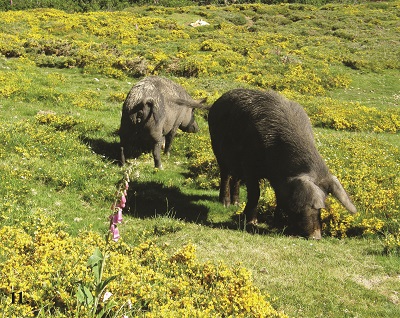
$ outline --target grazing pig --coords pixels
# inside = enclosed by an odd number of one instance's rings
[[[356,209],[337,178],[330,173],[325,163],[317,150],[309,118],[301,106],[297,103],[287,99],[273,91],[263,92],[245,89],[235,89],[224,94],[211,106],[208,118],[212,147],[219,165],[221,178],[219,199],[226,205],[238,202],[239,186],[239,180],[243,180],[246,184],[247,190],[247,202],[244,213],[248,222],[253,224],[257,223],[256,209],[260,195],[259,180],[263,178],[268,179],[275,192],[277,203],[277,211],[287,215],[289,221],[288,228],[291,233],[317,239],[321,239],[321,221],[320,210],[325,207],[325,199],[330,192],[352,213],[356,213]]]
[[[204,101],[198,102],[194,101],[182,87],[170,80],[165,78],[154,76],[150,76],[143,79],[133,86],[128,95],[123,105],[120,128],[119,132],[121,149],[121,160],[124,165],[125,158],[131,156],[134,149],[147,150],[152,150],[154,162],[156,168],[162,169],[162,165],[160,157],[161,148],[164,144],[164,153],[169,154],[172,141],[179,127],[184,132],[194,133],[198,131],[198,126],[195,120],[193,107],[202,108],[201,103]]]

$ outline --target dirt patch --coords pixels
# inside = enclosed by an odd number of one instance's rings
[[[370,290],[373,290],[384,296],[391,302],[395,304],[400,304],[400,275],[396,276],[391,276],[387,275],[381,276],[375,276],[367,278],[363,276],[358,275],[354,277],[354,281],[360,285]]]

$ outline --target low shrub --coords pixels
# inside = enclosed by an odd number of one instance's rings
[[[373,107],[367,107],[355,102],[339,102],[329,98],[317,98],[308,104],[310,110],[309,115],[315,126],[329,128],[337,130],[360,131],[370,131],[379,133],[382,132],[397,133],[400,129],[400,111],[396,109],[390,109],[386,110]]]
[[[269,296],[263,294],[253,285],[250,273],[239,265],[231,268],[221,263],[198,263],[195,254],[195,246],[189,243],[170,255],[152,241],[143,241],[136,246],[129,246],[120,239],[111,245],[103,274],[105,281],[109,277],[116,275],[115,279],[107,285],[106,292],[111,293],[111,298],[100,303],[100,309],[112,300],[115,305],[109,317],[119,317],[126,315],[137,317],[161,317],[184,316],[206,317],[215,316],[256,317],[286,317],[286,315],[275,310],[268,301]],[[79,283],[89,284],[92,278],[86,262],[96,248],[104,248],[105,240],[97,233],[90,231],[83,231],[75,238],[65,232],[66,225],[55,221],[43,211],[36,211],[21,227],[3,226],[0,230],[0,296],[3,314],[7,316],[33,317],[50,314],[54,317],[91,317],[87,307],[78,305],[75,295]],[[23,304],[10,302],[12,292],[23,296]]]
[[[386,232],[382,241],[382,244],[384,249],[384,253],[388,255],[400,255],[400,224],[397,224],[397,229]]]
[[[378,72],[384,69],[399,69],[394,43],[390,39],[391,34],[382,38],[379,27],[394,33],[396,16],[392,13],[385,17],[378,9],[365,5],[353,6],[349,12],[337,5],[332,11],[303,5],[264,6],[260,4],[250,4],[225,7],[210,6],[198,13],[202,18],[205,14],[211,26],[194,28],[173,16],[173,10],[162,7],[132,8],[126,11],[110,12],[68,13],[52,9],[21,12],[0,12],[1,29],[0,54],[9,57],[25,56],[39,66],[63,68],[81,67],[84,73],[101,74],[120,79],[169,73],[176,76],[206,78],[218,76],[237,82],[241,85],[249,85],[263,89],[292,90],[305,95],[324,96],[328,90],[347,87],[352,79],[344,74],[346,67]],[[351,26],[355,14],[363,27],[357,27],[357,41],[353,41],[354,37],[343,37],[340,32],[355,33]],[[288,23],[281,24],[274,20],[264,22],[272,16],[279,16]],[[372,15],[377,22],[370,29],[371,19]],[[196,8],[185,8],[192,13],[196,13]],[[330,27],[333,22],[335,31]],[[321,25],[324,31],[320,32]]]

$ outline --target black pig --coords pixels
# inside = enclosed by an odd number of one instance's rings
[[[121,149],[121,160],[124,165],[125,158],[131,156],[134,149],[147,150],[152,150],[155,167],[162,169],[162,165],[160,156],[161,148],[164,144],[164,152],[168,155],[170,150],[172,141],[179,127],[184,132],[194,133],[198,131],[198,126],[195,120],[193,107],[201,108],[202,101],[198,102],[194,101],[182,87],[168,79],[156,76],[150,76],[143,79],[133,86],[128,95],[123,105],[120,128],[119,132]]]
[[[243,180],[246,184],[247,190],[247,202],[244,213],[248,222],[257,223],[256,209],[260,195],[259,180],[263,178],[268,179],[275,192],[277,203],[277,210],[288,216],[289,223],[288,227],[290,232],[304,236],[317,239],[321,239],[321,221],[320,210],[325,207],[325,199],[330,192],[352,213],[356,213],[356,209],[337,178],[330,173],[324,161],[317,150],[309,118],[301,106],[297,103],[287,99],[273,91],[263,92],[245,89],[236,89],[223,94],[211,107],[208,118],[212,147],[219,165],[221,178],[219,199],[226,205],[238,202],[239,186],[239,181]]]

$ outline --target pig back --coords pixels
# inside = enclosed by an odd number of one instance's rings
[[[179,126],[183,122],[187,121],[188,123],[191,119],[192,115],[192,109],[188,107],[183,107],[177,104],[174,100],[183,99],[181,100],[194,101],[191,97],[183,87],[176,83],[168,79],[161,77],[152,77],[155,88],[156,91],[163,96],[165,102],[162,107],[164,107],[165,117],[163,121],[163,134],[166,134],[173,129]]]
[[[228,92],[221,96],[211,107],[208,118],[212,147],[220,167],[243,179],[250,175],[257,178],[267,178],[271,181],[313,170],[313,165],[321,165],[321,159],[315,147],[313,135],[309,119],[302,107],[296,103],[290,101],[273,91],[266,92],[244,89],[237,89]]]

